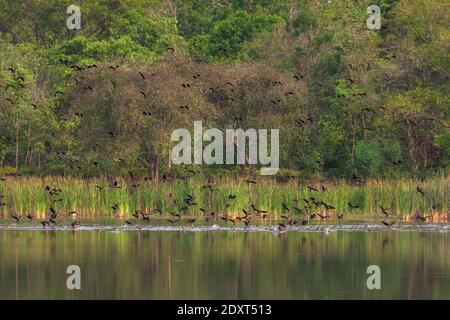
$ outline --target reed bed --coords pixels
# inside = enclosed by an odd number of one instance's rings
[[[31,213],[38,217],[45,217],[51,207],[60,212],[76,211],[78,215],[95,217],[113,215],[112,204],[117,203],[119,208],[113,213],[126,218],[138,209],[150,214],[159,215],[154,209],[159,208],[165,215],[171,211],[180,212],[187,194],[191,195],[197,205],[191,206],[183,214],[187,216],[199,216],[203,214],[199,207],[218,213],[239,214],[252,203],[260,209],[269,211],[271,215],[278,216],[283,212],[282,203],[292,206],[304,206],[303,200],[313,197],[335,207],[329,214],[348,214],[364,216],[382,216],[379,205],[390,209],[393,215],[401,216],[406,219],[415,215],[431,215],[436,218],[449,214],[450,184],[449,176],[442,175],[425,180],[406,179],[384,180],[369,180],[362,184],[356,185],[344,181],[310,184],[304,184],[296,180],[281,183],[271,179],[259,178],[256,185],[247,183],[244,178],[223,178],[212,182],[212,187],[220,189],[213,191],[202,186],[209,185],[206,179],[196,177],[160,182],[156,184],[150,181],[134,181],[117,178],[119,189],[111,186],[112,180],[105,177],[90,179],[83,179],[72,177],[28,177],[10,178],[0,183],[0,194],[3,195],[1,214],[5,216],[11,213],[22,215]],[[60,194],[50,195],[45,186],[62,190]],[[349,209],[348,202],[361,207],[356,209]],[[234,200],[227,199],[230,194],[237,195]],[[417,186],[424,191],[425,195],[418,193]],[[309,189],[308,185],[317,188],[317,192]],[[320,191],[320,186],[325,186],[327,191]],[[104,187],[100,191],[96,186]]]

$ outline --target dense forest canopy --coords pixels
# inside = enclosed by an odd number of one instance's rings
[[[377,177],[432,172],[449,169],[450,163],[449,52],[450,36],[449,1],[435,0],[316,0],[109,0],[72,1],[50,0],[2,0],[0,7],[0,172],[93,174],[126,172],[130,170],[150,170],[154,177],[162,173],[172,175],[184,168],[169,165],[170,134],[176,128],[191,128],[194,120],[203,120],[204,126],[219,128],[280,128],[280,173],[304,176],[340,177],[355,175]],[[67,30],[67,7],[73,3],[81,8],[81,30]],[[381,30],[367,29],[367,6],[377,4],[382,12]],[[212,170],[236,170],[226,166]]]

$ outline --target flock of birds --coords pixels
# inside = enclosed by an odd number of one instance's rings
[[[17,90],[26,87],[26,83],[25,78],[18,73],[17,68],[9,67],[8,70],[14,75],[15,84],[10,83],[5,86],[5,91],[8,95],[10,89]],[[84,67],[74,64],[67,60],[59,59],[59,63],[76,73],[80,73],[90,69],[97,69],[102,67],[96,64],[92,64]],[[80,88],[84,91],[91,93],[95,90],[94,84],[86,80],[86,78],[82,74],[73,77],[76,86]],[[304,118],[298,118],[293,120],[294,125],[301,127],[314,123],[316,115],[312,114]],[[201,74],[197,73],[192,75],[192,81],[180,83],[180,87],[187,89],[193,88],[194,84],[193,82],[201,77]],[[137,75],[141,81],[146,81],[157,76],[157,73],[148,73],[138,70]],[[229,81],[224,83],[224,88],[230,91],[234,91],[237,85]],[[275,108],[282,102],[282,98],[272,98],[269,104]],[[305,76],[300,74],[293,74],[292,79],[299,82],[305,80]],[[220,86],[211,86],[206,88],[206,92],[214,92],[220,89]],[[121,65],[109,65],[107,69],[114,72],[120,69]],[[65,93],[60,90],[53,92],[53,97],[64,97]],[[137,89],[139,94],[145,99],[148,97],[148,93],[141,89]],[[180,105],[178,108],[187,112],[191,111],[189,105]],[[295,92],[289,90],[283,93],[284,97],[294,96]],[[6,99],[13,106],[16,102],[13,96],[7,96]],[[366,92],[352,93],[353,97],[363,96],[368,97]],[[152,112],[147,110],[142,110],[142,116],[152,116]],[[82,119],[85,115],[81,112],[74,112],[75,117]],[[282,82],[278,80],[273,80],[271,84],[275,85],[284,86]],[[117,89],[117,83],[111,79],[109,79],[114,91]],[[313,85],[323,88],[324,84],[314,80]],[[244,121],[241,115],[236,115],[233,121]],[[366,111],[375,113],[376,111],[370,108],[365,108],[360,111],[362,112]],[[167,52],[175,53],[175,48],[167,46]],[[112,138],[118,134],[110,130],[108,133]],[[347,78],[348,84],[352,85],[355,81],[351,78]],[[30,104],[35,110],[40,107],[35,103]],[[228,100],[234,101],[234,97],[227,96]],[[62,117],[63,120],[68,120],[68,117]]]
[[[344,214],[334,213],[336,209],[333,205],[326,203],[316,196],[298,200],[294,200],[292,204],[282,203],[281,216],[282,221],[278,225],[279,230],[285,230],[287,226],[306,225],[312,220],[326,220],[335,216],[339,220],[344,219]],[[212,219],[219,219],[225,222],[230,222],[234,225],[242,222],[246,227],[268,220],[272,214],[258,207],[252,203],[245,208],[241,208],[242,212],[230,214],[227,212],[237,195],[229,194],[222,213],[209,210],[208,207],[198,209],[202,214],[203,220],[207,222]],[[199,206],[193,196],[187,193],[182,201],[174,199],[173,195],[169,193],[169,200],[173,206],[179,206],[178,210],[172,210],[166,213],[171,216],[167,221],[173,225],[181,223],[182,217],[187,214],[190,209]],[[25,88],[26,82],[23,76],[17,73],[17,69],[11,67],[7,69],[14,75],[15,85],[10,84],[5,87],[6,94],[10,88],[14,89]],[[49,227],[56,224],[62,214],[50,206],[47,218],[39,223],[44,227]],[[149,223],[152,215],[158,213],[160,217],[165,213],[159,208],[155,208],[154,213],[148,213],[138,209],[131,215],[137,220]],[[387,208],[380,204],[379,207],[384,217],[381,223],[390,228],[398,222],[394,219],[389,221],[394,215],[391,209]],[[84,67],[72,64],[66,60],[60,59],[59,63],[75,72],[82,72],[88,69],[95,69],[100,68],[95,64]],[[61,189],[46,186],[46,191],[52,197],[59,197],[53,200],[54,204],[63,200],[63,193]],[[75,85],[89,92],[94,92],[93,84],[85,83],[82,75],[81,77],[74,77]],[[314,122],[314,115],[306,118],[295,119],[294,124],[301,127]],[[314,187],[308,186],[309,190],[318,194],[328,191],[325,186]],[[143,81],[157,75],[138,71],[138,77]],[[110,206],[114,216],[118,217],[120,203],[115,203]],[[81,167],[76,160],[68,159],[69,163],[72,169]],[[431,216],[416,215],[416,221],[426,222]],[[211,184],[202,187],[212,193],[219,190]],[[350,211],[361,208],[360,205],[348,202],[348,207]],[[17,222],[24,218],[18,214],[10,213],[10,217]],[[185,225],[192,225],[198,220],[195,218],[186,218]],[[71,221],[71,227],[75,229],[82,225],[79,220]],[[77,217],[77,211],[71,211],[66,214],[67,219]],[[296,74],[292,76],[295,81],[300,81],[304,79],[304,75]],[[193,83],[185,82],[180,85],[184,89],[192,88]],[[271,106],[277,106],[282,100],[276,98],[270,101]],[[111,65],[107,68],[113,72],[119,69],[120,65]],[[415,190],[426,198],[427,194],[418,186]],[[356,183],[362,182],[362,178],[353,175],[352,180]],[[367,97],[367,92],[358,92],[351,95]],[[180,110],[190,111],[189,105],[180,105]],[[117,137],[117,132],[110,131],[106,133],[112,138]],[[138,93],[145,99],[149,96],[144,90]],[[116,180],[109,187],[116,188],[121,188]],[[26,215],[26,219],[33,221],[35,217],[31,213]],[[64,96],[64,92],[56,91],[53,97]],[[135,225],[137,221],[125,220],[126,225]],[[84,118],[83,112],[75,112],[75,117]],[[141,115],[152,116],[151,111],[144,110]],[[284,96],[296,95],[293,91],[285,91]],[[3,203],[4,195],[0,195],[0,201],[2,209],[6,204]],[[361,111],[375,113],[376,111],[370,108],[366,108]],[[192,76],[193,81],[201,77],[198,72]],[[232,90],[235,85],[227,81],[226,86]],[[401,120],[411,125],[418,125],[407,119]],[[210,87],[206,91],[216,91],[220,87]],[[243,121],[242,116],[235,116],[234,121]],[[102,167],[99,162],[95,161],[91,164],[97,167]],[[282,81],[273,81],[273,85],[283,85]],[[354,84],[354,79],[348,78],[347,80],[350,85]],[[14,104],[13,98],[7,96],[6,100]],[[245,180],[249,184],[256,184],[255,180]],[[173,53],[175,48],[167,47],[168,51]],[[125,161],[119,158],[119,163],[122,167]],[[403,162],[397,159],[393,164],[397,165]],[[58,155],[62,157],[66,154],[59,150]],[[117,86],[114,81],[110,80],[115,90]],[[105,186],[94,186],[101,191]],[[315,82],[316,86],[323,87],[320,82]],[[129,172],[131,179],[135,178],[133,173]],[[139,187],[139,183],[134,183],[132,187]],[[33,103],[33,108],[38,109],[37,105]],[[93,150],[99,146],[94,145]],[[163,174],[162,179],[167,179]],[[144,180],[151,179],[147,176]]]
[[[176,199],[172,193],[167,194],[170,207],[175,208],[164,213],[162,208],[155,208],[151,213],[138,209],[131,216],[135,219],[125,219],[125,225],[140,227],[142,223],[150,223],[152,218],[157,219],[164,219],[173,226],[179,224],[185,227],[192,227],[197,220],[201,220],[207,223],[211,221],[223,221],[223,223],[231,223],[233,227],[241,223],[246,228],[252,225],[266,224],[273,220],[278,222],[277,229],[284,232],[288,227],[297,225],[306,226],[312,221],[324,221],[330,219],[344,220],[344,213],[336,213],[336,207],[320,199],[320,195],[329,191],[325,185],[306,187],[316,196],[300,199],[294,199],[291,204],[283,202],[281,206],[281,212],[279,216],[261,208],[253,203],[239,210],[234,210],[237,196],[231,193],[226,196],[225,207],[221,210],[212,210],[208,201],[202,208],[192,195],[187,194],[181,199]],[[59,225],[58,219],[62,218],[71,219],[70,228],[76,229],[82,226],[76,211],[70,211],[65,214],[55,209],[57,203],[64,201],[64,192],[59,188],[53,188],[45,185],[45,191],[53,204],[49,209],[44,220],[38,222],[45,228]],[[397,222],[396,216],[391,209],[379,204],[378,206],[381,211],[382,217],[381,223],[387,227],[393,227]],[[24,218],[21,214],[9,213],[10,218],[17,223],[25,219],[31,222],[35,220],[34,214],[28,213]],[[202,186],[203,191],[211,195],[215,192],[220,192],[220,188],[216,187],[210,179],[207,184]],[[110,208],[114,218],[122,219],[119,202],[114,202]],[[100,191],[106,187],[122,189],[117,180],[106,186],[94,185],[96,189]],[[423,215],[417,214],[414,219],[418,222],[426,222],[431,219],[431,215]],[[349,212],[360,209],[361,205],[349,202],[347,204]],[[428,197],[427,193],[420,187],[416,187],[416,191],[423,197]],[[3,201],[7,196],[0,194],[0,201],[2,208],[6,205]],[[257,184],[256,180],[244,180],[249,185]],[[188,215],[193,211],[200,213],[192,217]],[[434,209],[438,208],[440,204],[433,204]]]

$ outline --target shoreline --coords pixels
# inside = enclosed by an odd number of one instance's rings
[[[344,224],[340,225],[334,224],[326,224],[303,226],[286,226],[286,228],[281,230],[278,225],[239,227],[234,227],[214,225],[210,226],[165,226],[159,225],[145,226],[137,225],[133,226],[121,225],[113,225],[81,226],[77,228],[73,228],[69,225],[53,226],[49,227],[35,226],[0,225],[0,232],[3,231],[108,231],[112,232],[121,231],[144,231],[163,232],[167,231],[172,232],[209,232],[213,231],[232,232],[270,232],[274,233],[299,232],[320,232],[324,233],[337,232],[378,232],[382,231],[411,232],[438,232],[443,233],[450,232],[450,224],[423,224],[419,225],[415,224],[397,224],[391,227],[387,227],[381,224]]]

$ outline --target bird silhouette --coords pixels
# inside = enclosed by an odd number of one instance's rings
[[[139,75],[141,76],[142,80],[145,80],[146,78],[144,74],[142,72],[138,71]]]
[[[416,189],[416,191],[422,195],[423,196],[425,196],[425,192],[421,188],[417,186]]]
[[[417,221],[424,222],[428,221],[426,220],[432,217],[430,215],[426,216],[416,215],[415,218]]]
[[[76,229],[80,227],[80,221],[74,221],[71,223],[71,227],[72,229]]]
[[[392,227],[397,221],[388,222],[384,220],[381,221],[383,225],[388,227]]]
[[[382,211],[383,214],[387,217],[389,216],[389,212],[387,211],[390,210],[383,207],[384,206],[379,205],[379,207]]]
[[[349,205],[350,209],[357,209],[362,207],[359,205],[355,205],[349,202],[348,203],[348,207]]]

